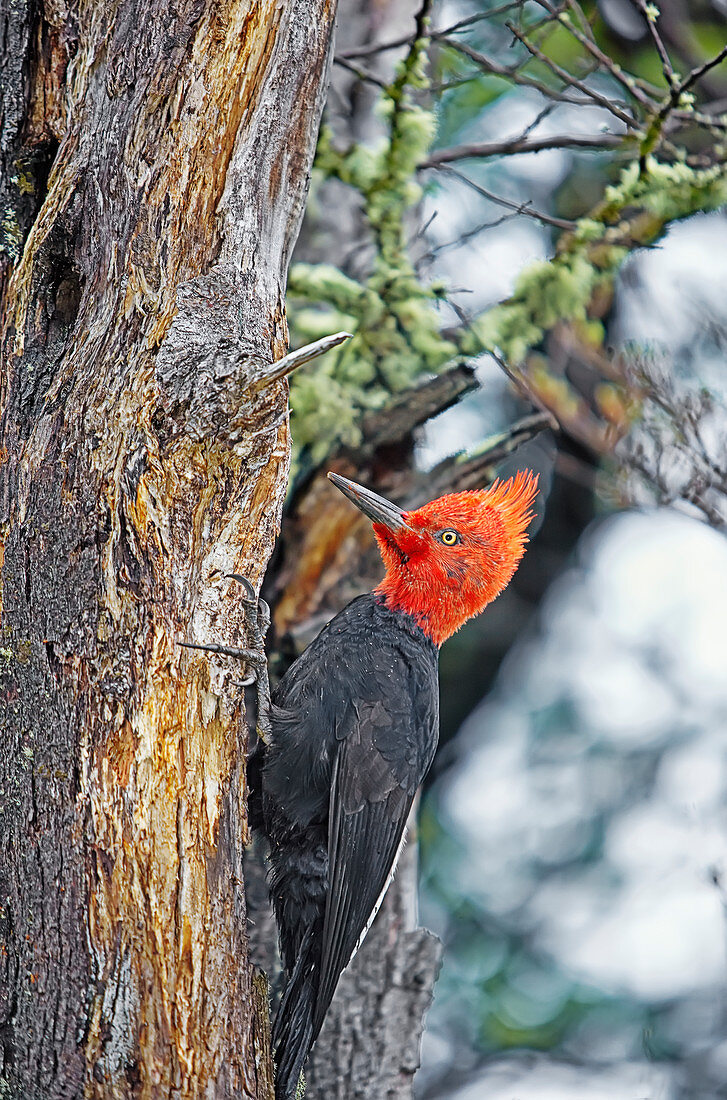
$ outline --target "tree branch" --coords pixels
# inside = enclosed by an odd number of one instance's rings
[[[558,11],[546,0],[538,0],[539,4],[555,19],[569,32],[613,79],[620,83],[627,93],[639,102],[644,107],[650,106],[654,103],[639,86],[633,77],[624,73],[602,49],[598,46],[593,37],[578,30],[569,19],[559,17]]]
[[[591,102],[591,97],[581,99],[559,92],[543,82],[518,72],[520,65],[506,66],[479,52],[468,45],[445,37],[441,35],[438,40],[443,44],[467,57],[484,72],[501,77],[519,86],[531,88],[551,100],[579,105]]]
[[[383,90],[387,89],[387,84],[378,77],[356,65],[343,56],[335,56],[334,63],[350,72],[362,81],[370,83],[378,87]]]
[[[533,57],[542,63],[568,87],[572,87],[576,89],[599,106],[608,111],[621,121],[630,129],[637,129],[639,125],[637,120],[623,111],[610,100],[596,91],[554,62],[537,47],[511,22],[507,21],[506,25],[513,35],[517,38]]]
[[[522,7],[526,0],[511,0],[509,2],[461,20],[442,30],[430,30],[429,37],[434,41],[483,21]],[[335,62],[348,61],[371,56],[410,45],[413,39],[411,33],[383,43],[374,43],[340,51],[336,54]]]
[[[262,380],[262,384],[268,385],[288,375],[301,366],[324,354],[352,338],[353,334],[341,331],[304,346],[288,354],[274,363],[271,369]]]
[[[645,0],[633,0],[635,5],[645,19],[647,27],[659,57],[667,86],[671,88],[678,82],[666,48],[656,25],[656,12],[651,11]]]
[[[538,138],[529,138],[517,137],[496,142],[467,144],[436,151],[418,166],[422,169],[433,168],[459,160],[473,158],[482,159],[541,152],[546,150],[565,149],[586,149],[597,150],[618,148],[624,144],[624,137],[619,135],[604,134],[591,137],[572,135],[563,135]]]
[[[574,230],[576,223],[554,217],[533,209],[528,202],[518,203],[495,194],[469,178],[458,170],[445,164],[440,166],[441,170],[457,178],[490,201],[513,211],[518,214],[522,214],[541,222],[563,230]]]

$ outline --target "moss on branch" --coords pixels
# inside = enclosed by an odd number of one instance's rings
[[[296,341],[306,343],[343,328],[355,334],[351,341],[325,356],[315,367],[294,376],[291,389],[295,465],[316,465],[341,443],[358,446],[363,413],[386,406],[392,394],[402,391],[423,375],[440,371],[456,358],[496,351],[526,384],[537,403],[545,404],[566,426],[591,414],[564,377],[554,374],[542,347],[548,332],[564,323],[572,327],[579,342],[601,355],[604,333],[595,304],[610,299],[615,275],[631,252],[656,242],[671,222],[718,208],[727,201],[727,173],[723,165],[700,169],[679,161],[667,165],[643,153],[623,170],[618,183],[607,188],[601,202],[572,229],[561,234],[552,260],[532,264],[519,275],[512,298],[487,310],[453,335],[443,336],[437,301],[446,297],[446,287],[419,279],[410,252],[411,210],[423,193],[416,180],[417,166],[426,161],[436,128],[435,114],[414,101],[414,92],[428,87],[425,66],[427,39],[420,33],[381,98],[379,110],[386,123],[386,135],[374,146],[355,144],[344,151],[336,148],[330,129],[321,130],[315,166],[317,180],[336,179],[359,193],[375,251],[368,276],[360,282],[329,264],[296,264],[289,279],[290,317]],[[606,383],[595,391],[600,416],[613,425],[629,399]]]
[[[498,350],[513,367],[523,364],[529,352],[540,344],[546,332],[561,320],[588,323],[588,307],[594,292],[603,282],[612,280],[627,256],[634,250],[654,243],[672,222],[697,213],[715,210],[727,201],[727,173],[722,166],[699,171],[684,164],[666,165],[649,160],[648,175],[639,174],[639,164],[633,163],[625,169],[618,184],[607,188],[602,202],[588,217],[580,220],[575,230],[564,234],[551,261],[532,264],[520,274],[511,298],[486,312],[475,321],[464,348],[472,354],[486,350]],[[600,342],[600,326],[591,324],[590,334],[594,343]]]
[[[354,145],[345,151],[336,150],[330,130],[322,129],[314,168],[318,179],[335,178],[359,191],[376,251],[370,276],[359,283],[331,265],[296,264],[291,269],[288,286],[291,324],[297,340],[307,343],[339,328],[354,332],[353,339],[321,360],[317,367],[295,376],[291,388],[295,461],[303,451],[314,466],[338,443],[357,444],[361,438],[358,423],[363,412],[382,407],[392,394],[407,388],[417,377],[438,371],[459,352],[455,344],[443,337],[435,302],[444,294],[444,286],[420,282],[410,257],[407,215],[422,196],[414,172],[432,143],[436,126],[434,114],[413,102],[412,91],[427,87],[424,66],[427,38],[418,37],[382,97],[380,111],[387,124],[386,136],[374,147]]]

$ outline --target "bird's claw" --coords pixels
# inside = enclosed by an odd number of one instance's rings
[[[233,573],[225,575],[228,579],[232,579],[238,582],[245,589],[246,595],[246,601],[252,604],[256,604],[257,600],[254,588],[250,581],[243,575],[234,573]]]
[[[265,645],[265,638],[271,622],[270,608],[266,601],[256,595],[251,582],[241,574],[231,573],[226,576],[242,585],[245,595],[242,602],[245,608],[247,630],[251,645],[250,663],[255,672],[245,680],[251,684],[255,683],[257,687],[257,733],[264,742],[270,741],[270,693]]]
[[[241,574],[232,573],[226,575],[228,579],[232,579],[241,584],[245,592],[245,596],[242,601],[246,608],[256,613],[254,622],[251,615],[247,615],[247,625],[254,644],[257,649],[259,640],[261,648],[271,620],[270,609],[266,601],[260,597],[256,596],[253,586],[249,580]]]
[[[268,740],[270,729],[270,703],[267,659],[264,646],[266,634],[270,624],[270,610],[266,601],[257,598],[253,587],[249,580],[240,574],[228,574],[227,576],[241,584],[245,592],[242,602],[245,608],[247,632],[250,643],[249,649],[215,644],[205,645],[180,641],[176,644],[186,647],[233,657],[243,661],[254,670],[242,680],[238,682],[241,687],[257,685],[258,705],[258,733],[264,742]]]

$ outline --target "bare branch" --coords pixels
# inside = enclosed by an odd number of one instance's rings
[[[525,138],[535,131],[539,125],[557,109],[557,105],[551,101],[546,104],[537,114],[531,122],[525,127],[521,133],[521,138]]]
[[[433,33],[431,38],[436,38],[453,33],[456,33],[484,20],[488,20],[501,14],[504,14],[514,9],[521,9],[524,5],[524,0],[510,0],[512,1],[462,19],[445,30]]]
[[[417,261],[417,269],[424,267],[432,262],[441,253],[460,246],[480,233],[487,229],[495,228],[515,218],[525,210],[520,209],[510,213],[504,214],[495,219],[480,223],[471,229],[459,235],[456,239],[434,246]]]
[[[346,332],[338,332],[307,345],[288,354],[273,364],[271,369],[261,381],[266,386],[286,376],[299,367],[315,358],[319,357],[351,338],[353,334]]]
[[[420,163],[419,168],[435,168],[461,159],[499,157],[524,154],[557,149],[590,149],[595,150],[617,148],[624,144],[624,137],[613,134],[603,134],[597,136],[589,137],[573,135],[563,135],[530,139],[519,137],[496,142],[462,145],[434,152],[424,161]]]
[[[522,65],[506,66],[479,52],[466,44],[440,36],[439,41],[444,45],[466,56],[484,72],[501,77],[517,85],[531,88],[537,91],[550,100],[578,105],[591,103],[592,97],[582,98],[577,98],[556,90],[543,82],[519,72]]]
[[[645,20],[650,34],[660,59],[667,87],[673,88],[678,81],[666,49],[656,25],[656,18],[650,12],[645,0],[632,0]]]
[[[410,44],[412,39],[412,34],[407,34],[389,42],[381,43],[373,43],[363,46],[341,51],[335,55],[334,61],[338,63],[348,60],[353,60],[373,56],[377,54],[400,48]]]
[[[550,216],[532,208],[529,202],[519,204],[513,201],[497,195],[477,183],[456,169],[446,165],[442,165],[441,170],[459,179],[488,200],[513,211],[517,214],[522,214],[544,223],[563,230],[572,230],[577,226],[575,222]]]
[[[522,8],[524,0],[509,0],[509,2],[463,19],[440,31],[431,30],[430,39],[436,40],[451,34],[456,33],[477,23],[494,18],[498,15]],[[413,35],[409,34],[384,43],[374,43],[357,47],[339,52],[334,59],[338,62],[345,60],[353,60],[400,48],[411,44]]]
[[[539,411],[541,415],[556,423],[556,427],[560,427],[552,411],[544,404],[540,398],[530,387],[525,376],[514,371],[503,357],[493,349],[489,353],[509,379],[519,394]]]
[[[558,11],[546,0],[538,0],[541,6],[545,8],[554,18],[558,18],[560,23],[614,79],[624,87],[626,93],[635,99],[644,106],[653,106],[653,102],[630,75],[625,74],[613,61],[596,43],[593,37],[582,32],[575,27],[572,21],[564,18],[560,19]]]
[[[592,41],[596,41],[591,24],[585,14],[578,0],[566,0],[567,6],[576,17],[580,23],[583,33]]]
[[[542,51],[532,44],[529,40],[512,22],[508,21],[506,25],[511,32],[525,47],[532,56],[548,68],[568,87],[576,88],[589,99],[611,113],[631,129],[638,129],[639,125],[638,120],[621,110],[616,104],[581,81],[550,59]]]
[[[702,124],[713,130],[727,130],[727,122],[720,119],[713,119],[709,116],[705,117],[694,111],[680,111],[678,108],[683,95],[708,71],[727,57],[727,44],[718,54],[691,71],[683,81],[672,83],[670,92],[657,113],[653,115],[640,146],[640,172],[643,176],[647,170],[647,158],[660,143],[666,123],[671,116],[687,122]]]
[[[727,471],[720,457],[726,452],[727,424],[720,408],[711,394],[676,380],[671,365],[658,360],[639,359],[624,363],[625,376],[640,397],[641,417],[617,448],[616,457],[625,472],[638,475],[636,484],[632,476],[626,483],[631,496],[640,499],[638,478],[642,479],[663,503],[677,505],[682,501],[699,509],[711,525],[724,529],[727,524]],[[712,441],[709,447],[705,442],[705,435]]]
[[[716,133],[724,133],[727,129],[727,119],[723,117],[718,117],[690,109],[686,110],[670,110],[666,112],[669,114],[670,119],[675,119],[686,125],[698,125]],[[678,93],[681,96],[683,89]]]
[[[360,80],[366,82],[371,83],[383,90],[387,87],[386,83],[374,75],[349,61],[342,56],[335,56],[334,63],[350,72]]]
[[[696,83],[709,71],[727,58],[727,44],[719,53],[699,66],[693,69],[679,86],[679,94],[681,95]]]

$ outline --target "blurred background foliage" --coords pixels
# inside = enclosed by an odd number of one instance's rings
[[[433,375],[472,363],[481,386],[420,430],[410,460],[423,477],[457,451],[470,458],[486,438],[536,409],[554,424],[504,463],[503,472],[528,464],[542,471],[541,526],[510,590],[441,652],[443,744],[421,814],[423,920],[445,940],[445,960],[429,1021],[418,1095],[424,1098],[709,1098],[727,1095],[725,1012],[725,719],[727,715],[727,463],[724,362],[727,345],[727,174],[727,9],[722,0],[512,2],[501,4],[393,1],[342,5],[336,63],[306,219],[288,289],[292,347],[344,328],[354,338],[291,379],[295,490],[299,492],[334,455],[354,456],[366,440],[366,420]],[[402,456],[380,452],[370,471],[394,468]]]

